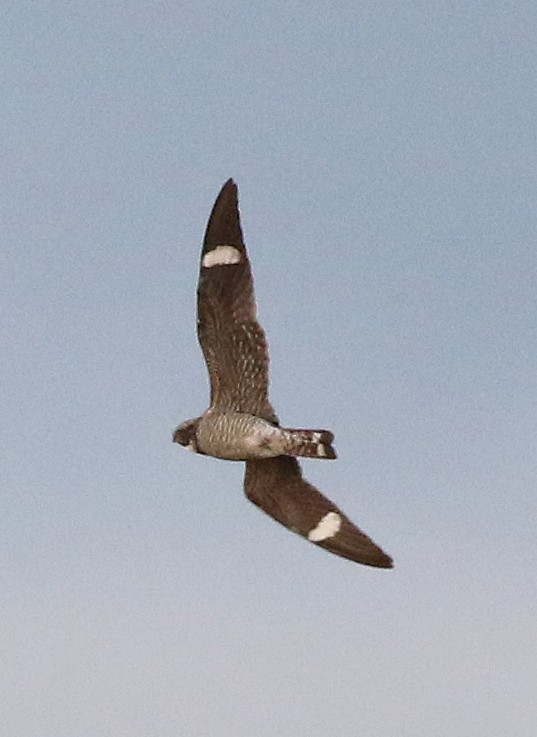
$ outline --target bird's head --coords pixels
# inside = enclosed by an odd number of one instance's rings
[[[200,418],[195,418],[181,423],[176,429],[173,436],[173,441],[185,447],[194,452],[198,452],[196,434],[196,429]]]

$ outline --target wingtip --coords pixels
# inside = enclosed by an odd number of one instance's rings
[[[238,198],[238,188],[236,183],[233,178],[228,178],[221,187],[214,204],[214,210],[218,204],[222,205],[226,202],[226,206],[237,202]]]
[[[203,243],[202,256],[217,245],[230,245],[244,252],[244,244],[240,222],[240,216],[238,208],[238,187],[231,177],[223,185],[214,203],[208,222]]]
[[[355,563],[378,569],[390,570],[394,568],[394,562],[392,558],[383,551],[373,544],[376,550],[370,550],[364,551],[363,549],[359,551],[351,550],[346,550],[336,545],[332,545],[324,543],[320,543],[321,547],[338,556],[346,558]]]
[[[221,189],[221,193],[222,193],[227,190],[233,190],[231,189],[237,190],[237,185],[233,178],[228,178],[222,186]]]
[[[377,568],[386,569],[394,569],[394,560],[372,541],[371,542],[374,547],[373,551],[368,551],[367,555],[358,554],[354,560],[359,563]]]
[[[389,556],[385,554],[385,558],[377,565],[377,567],[386,569],[390,569],[390,570],[394,568],[394,563],[393,559]]]

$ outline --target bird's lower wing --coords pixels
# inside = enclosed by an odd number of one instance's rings
[[[302,477],[301,469],[296,459],[285,455],[273,458],[246,462],[245,489],[247,497],[275,520],[314,543],[337,555],[365,565],[384,568],[393,568],[392,559],[366,535],[359,530],[335,505]]]

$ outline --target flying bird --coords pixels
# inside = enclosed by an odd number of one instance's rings
[[[222,459],[246,462],[244,486],[247,498],[278,522],[315,544],[337,555],[368,566],[392,568],[392,559],[366,535],[357,528],[340,509],[303,478],[297,457],[336,459],[332,432],[322,429],[291,429],[282,427],[268,398],[269,375],[269,355],[265,333],[258,321],[252,271],[241,229],[237,187],[230,178],[222,187],[210,215],[202,247],[197,296],[197,334],[207,365],[210,381],[210,406],[201,416],[184,422],[175,429],[173,440],[197,453]]]

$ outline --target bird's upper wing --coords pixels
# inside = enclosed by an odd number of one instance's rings
[[[255,460],[246,462],[245,489],[247,497],[269,515],[288,528],[329,551],[340,556],[365,565],[390,569],[393,565],[392,559],[367,536],[363,533],[329,500],[303,478],[300,467],[295,458],[283,456],[269,459]]]
[[[221,410],[231,410],[259,415],[273,421],[278,421],[268,399],[269,354],[265,334],[257,319],[252,272],[241,229],[236,184],[230,179],[223,186],[215,202],[208,222],[202,249],[198,290],[198,337],[208,368],[211,387],[211,405]]]

